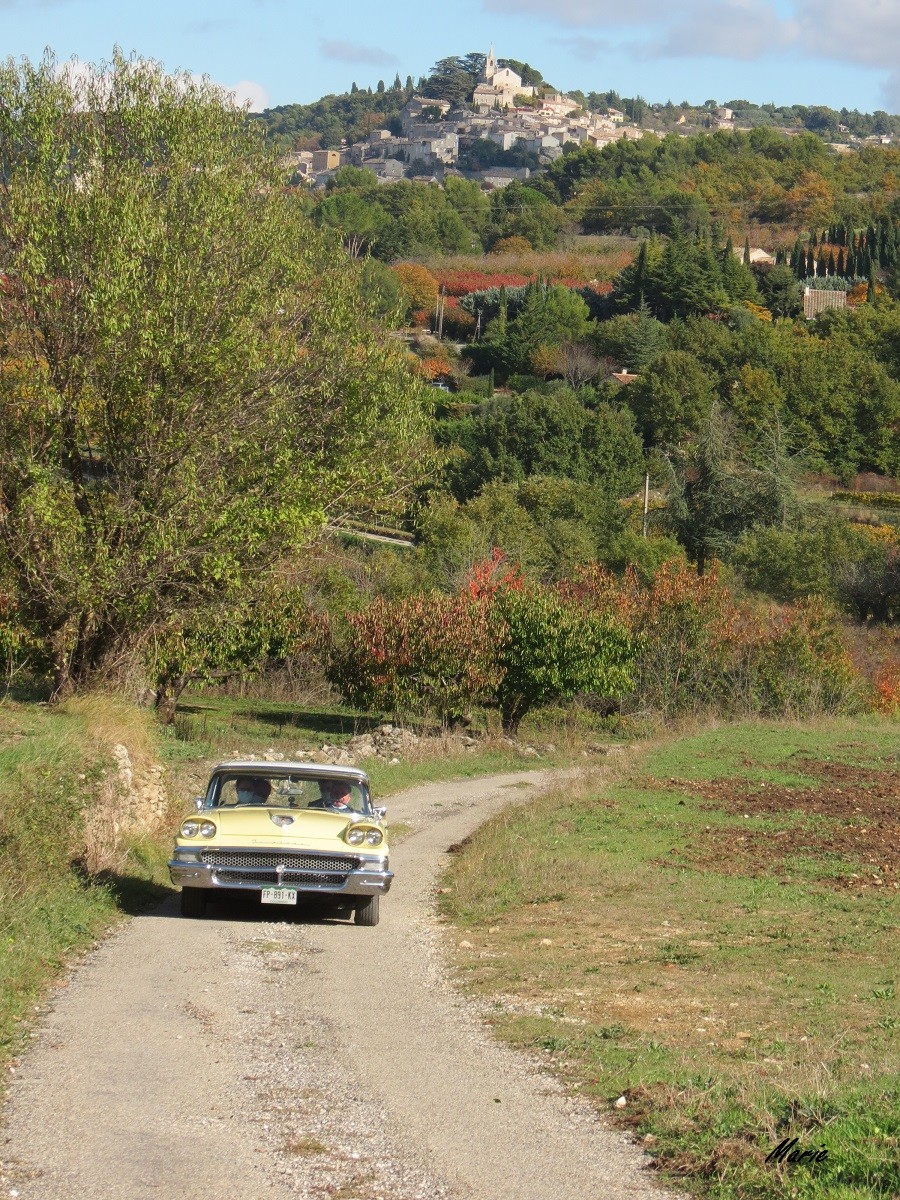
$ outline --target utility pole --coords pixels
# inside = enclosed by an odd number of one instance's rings
[[[642,535],[645,540],[648,535],[649,494],[650,475],[648,471],[645,473],[643,507],[643,522]]]

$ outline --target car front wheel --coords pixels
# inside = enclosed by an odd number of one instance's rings
[[[375,895],[356,905],[355,914],[355,924],[363,926],[373,927],[377,925],[379,921],[379,906],[380,896]]]
[[[206,889],[191,887],[183,887],[180,896],[180,911],[182,916],[190,918],[199,918],[205,915],[207,900]]]

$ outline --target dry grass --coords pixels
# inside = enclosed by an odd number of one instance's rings
[[[628,239],[610,239],[611,245],[576,253],[571,251],[531,251],[523,253],[448,256],[432,264],[432,269],[443,271],[483,272],[490,274],[520,274],[532,279],[540,276],[576,280],[587,283],[593,280],[609,280],[633,260],[637,244]]]

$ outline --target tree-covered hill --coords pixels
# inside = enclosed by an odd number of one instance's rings
[[[470,52],[466,55],[441,58],[417,83],[409,73],[403,83],[398,73],[390,84],[380,79],[375,87],[351,85],[349,92],[325,96],[314,102],[281,105],[253,115],[282,149],[330,148],[361,139],[377,127],[399,131],[398,113],[413,92],[458,104],[469,100],[484,62],[484,53]],[[718,109],[731,110],[735,127],[745,129],[763,128],[795,134],[807,131],[826,143],[900,135],[900,117],[879,109],[872,114],[824,106],[757,104],[745,99],[730,99],[720,106],[714,98],[698,106],[685,102],[650,102],[640,95],[625,97],[616,91],[568,89],[567,94],[587,110],[604,113],[613,108],[623,112],[630,121],[651,131],[689,133],[715,127]],[[527,85],[555,90],[535,67],[515,59],[500,58],[499,65],[512,67]]]

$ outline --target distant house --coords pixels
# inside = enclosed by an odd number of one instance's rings
[[[318,150],[312,152],[312,160],[311,167],[313,172],[317,174],[328,171],[334,171],[347,162],[347,152],[336,150]]]
[[[839,290],[816,289],[807,286],[804,290],[803,309],[805,318],[812,321],[825,310],[846,308],[846,292]]]
[[[620,372],[613,372],[611,377],[621,384],[626,385],[630,384],[636,381],[639,377],[637,374],[629,372],[626,367]]]
[[[531,173],[529,168],[492,167],[476,174],[486,189],[495,190],[506,186],[515,179],[524,180],[528,178]]]
[[[751,247],[749,254],[750,263],[753,264],[761,263],[775,266],[776,260],[772,254],[759,247]],[[744,247],[737,246],[734,250],[735,256],[743,262],[744,257]]]

